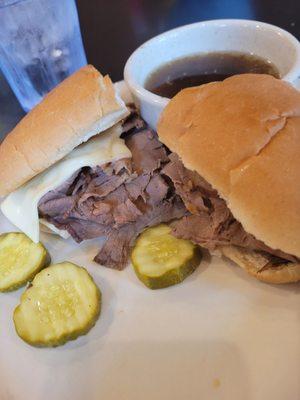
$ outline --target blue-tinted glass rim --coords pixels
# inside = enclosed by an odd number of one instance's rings
[[[17,4],[28,0],[0,0],[0,9],[3,8]]]

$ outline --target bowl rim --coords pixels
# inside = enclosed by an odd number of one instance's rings
[[[136,58],[143,49],[148,46],[157,41],[160,41],[186,30],[206,25],[215,26],[230,24],[238,26],[243,24],[246,28],[255,26],[265,28],[271,30],[280,35],[283,36],[290,41],[296,50],[296,56],[294,64],[287,74],[285,74],[281,79],[290,82],[297,79],[300,75],[300,43],[297,38],[287,31],[275,25],[255,20],[245,19],[213,19],[211,20],[206,20],[180,26],[159,34],[148,40],[141,45],[131,54],[126,63],[124,69],[124,77],[125,81],[131,90],[133,90],[138,97],[150,101],[158,106],[166,106],[170,100],[170,99],[163,97],[153,93],[136,81],[133,71],[133,67]]]

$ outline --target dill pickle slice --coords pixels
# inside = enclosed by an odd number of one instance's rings
[[[50,257],[44,246],[40,243],[35,243],[24,234],[19,232],[12,232],[0,235],[0,292],[11,291],[19,288],[24,285],[34,277],[36,273],[45,267],[50,264]]]
[[[53,347],[61,345],[80,336],[85,334],[93,327],[97,320],[100,313],[101,303],[101,293],[88,272],[83,268],[69,262],[62,263],[53,265],[43,270],[35,276],[31,286],[22,294],[20,303],[16,308],[14,312],[14,322],[17,333],[22,339],[33,346],[42,347]]]
[[[202,255],[200,249],[190,241],[176,238],[171,233],[171,228],[164,224],[162,224],[145,230],[139,237],[132,252],[131,257],[132,263],[137,276],[148,288],[153,289],[163,288],[177,284],[181,282],[196,269],[200,263]]]

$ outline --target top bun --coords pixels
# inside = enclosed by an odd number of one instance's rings
[[[108,76],[103,77],[93,66],[89,65],[82,68],[66,79],[48,94],[36,107],[32,109],[6,137],[0,147],[0,197],[8,194],[65,156],[76,147],[98,133],[108,129],[127,115],[128,111],[122,100],[117,96],[113,84]]]
[[[235,218],[242,223],[244,229],[269,246],[300,257],[300,93],[287,83],[267,75],[245,74],[231,77],[222,82],[216,82],[198,87],[183,90],[171,100],[162,115],[158,125],[158,133],[162,142],[179,155],[186,167],[197,172],[217,189],[220,195],[227,203]]]

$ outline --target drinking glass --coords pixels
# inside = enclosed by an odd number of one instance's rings
[[[87,63],[82,41],[75,0],[0,0],[0,67],[24,110],[28,111],[42,100],[44,95],[65,78]]]

